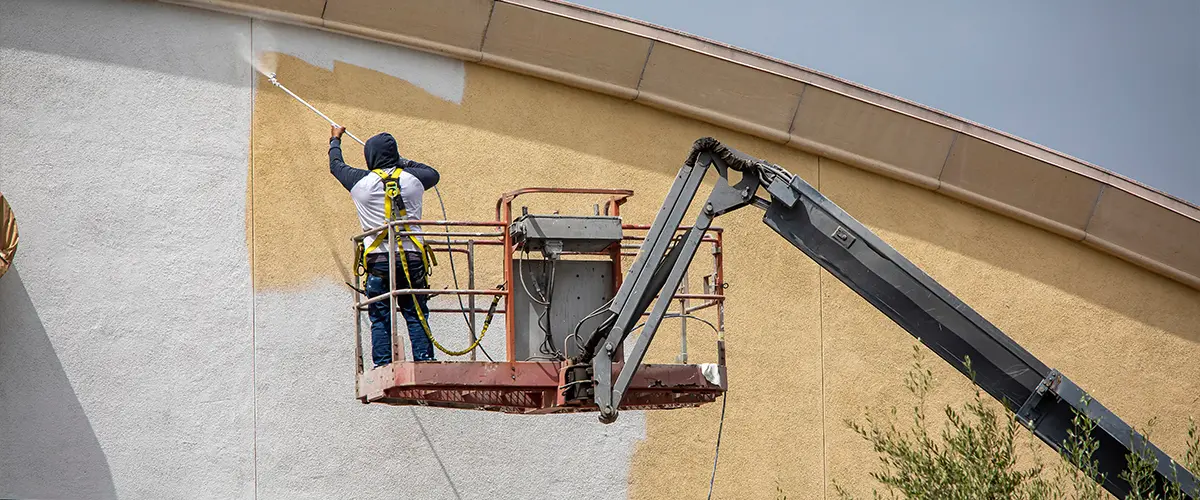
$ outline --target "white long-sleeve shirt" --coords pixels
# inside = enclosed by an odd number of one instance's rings
[[[375,170],[381,164],[383,171],[390,174],[397,168],[402,168],[398,180],[407,220],[420,220],[422,216],[423,193],[437,184],[441,175],[431,166],[401,157],[396,150],[395,141],[390,134],[382,133],[371,138],[364,149],[368,167]],[[343,161],[339,138],[330,140],[330,171],[349,192],[357,210],[361,226],[364,231],[384,225],[388,219],[385,210],[385,186],[381,177],[370,171],[351,167]],[[402,248],[406,251],[417,251],[416,245],[407,237],[400,237]],[[384,241],[371,254],[387,254],[388,248]],[[375,240],[369,236],[363,244],[369,247]],[[409,225],[409,231],[420,231],[419,226]],[[423,244],[425,239],[417,237]],[[386,232],[381,235],[386,239]]]

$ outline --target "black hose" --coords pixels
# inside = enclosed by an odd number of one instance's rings
[[[454,261],[454,251],[448,251],[453,281],[455,289],[461,289],[458,282],[456,269]],[[445,222],[449,220],[440,191],[435,184],[434,190],[438,199],[442,214],[442,218]],[[463,303],[461,294],[456,294],[466,324],[470,325],[470,320],[467,315],[466,307]],[[481,344],[476,347],[485,355],[489,361],[494,362],[494,361]],[[445,227],[447,246],[449,250],[451,239],[449,234],[450,232],[448,223]],[[472,310],[470,314],[474,315],[476,311]]]
[[[704,137],[695,141],[685,164],[690,167],[695,165],[695,161],[701,153],[707,152],[719,158],[734,170],[741,171],[753,170],[761,161],[735,149],[724,145],[714,138],[710,137]]]
[[[713,487],[715,483],[715,477],[719,455],[719,451],[723,429],[723,424],[725,416],[726,406],[728,395],[728,390],[722,397],[722,406],[719,426],[717,439],[714,454],[714,462],[710,479],[710,485],[707,500],[711,500],[713,491]]]

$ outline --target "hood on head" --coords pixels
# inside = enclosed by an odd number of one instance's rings
[[[365,161],[369,170],[393,168],[399,166],[400,157],[398,151],[396,142],[392,135],[388,133],[381,133],[372,137],[365,143],[364,150]]]

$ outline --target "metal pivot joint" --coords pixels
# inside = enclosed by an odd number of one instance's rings
[[[641,250],[609,309],[611,319],[600,326],[587,341],[585,351],[577,362],[590,361],[595,375],[595,404],[601,409],[601,422],[615,421],[623,396],[628,388],[670,306],[670,299],[653,301],[663,290],[677,290],[704,237],[716,217],[754,203],[754,195],[763,184],[760,172],[741,153],[721,147],[709,151],[703,148],[720,145],[714,141],[703,144],[699,140],[688,161],[681,169],[667,199],[647,234]],[[676,237],[681,222],[710,167],[714,167],[720,176],[692,226]],[[652,303],[653,307],[636,342],[616,376],[612,381],[613,346],[623,343]],[[742,178],[732,186],[729,182],[730,170],[743,170]],[[604,349],[596,348],[603,343]]]

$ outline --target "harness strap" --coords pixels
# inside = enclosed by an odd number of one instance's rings
[[[386,219],[390,222],[396,220],[407,220],[407,213],[400,195],[398,180],[402,169],[396,167],[390,173],[380,169],[370,171],[379,176],[385,184],[384,210]],[[428,275],[432,274],[432,267],[437,265],[436,259],[420,240],[414,235],[408,234],[408,238],[413,244],[421,256]],[[380,231],[370,245],[365,247],[361,253],[361,266],[364,271],[367,265],[366,259],[369,254],[380,247],[387,238],[387,232]],[[411,228],[406,224],[402,224],[403,232],[410,232]],[[400,200],[399,204],[394,204],[394,200]],[[395,207],[399,210],[394,212]]]
[[[408,219],[400,193],[398,178],[403,169],[395,168],[390,174],[379,169],[371,170],[385,182],[385,217],[389,222]],[[414,293],[410,296],[420,323],[427,337],[436,348],[447,355],[456,356],[469,353],[481,344],[501,295],[495,297],[479,338],[464,350],[452,351],[443,346],[433,337],[424,313]],[[432,265],[437,265],[431,253],[416,236],[410,234],[408,236],[417,249],[425,266],[427,276]],[[361,257],[361,265],[365,275],[367,255],[381,244],[394,229],[389,223],[387,232],[380,231],[372,243],[363,250]],[[406,255],[399,259],[405,277],[410,286],[414,286]],[[403,232],[411,232],[410,227],[406,224],[402,224]],[[399,207],[394,207],[393,199],[400,199]],[[397,351],[393,350],[393,358]],[[393,286],[389,282],[389,289]],[[394,208],[399,208],[394,213]]]

